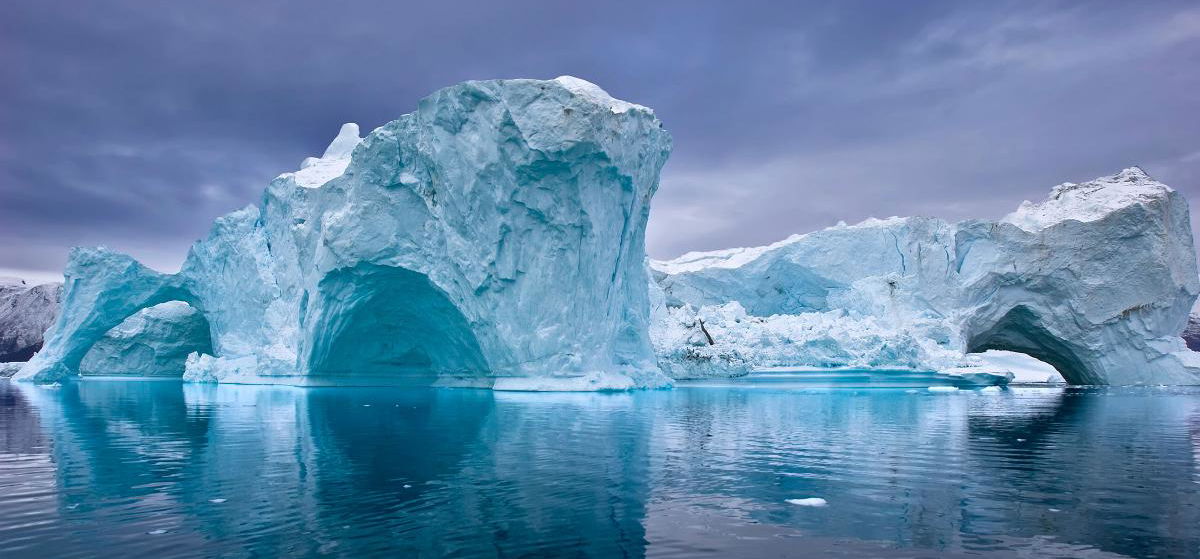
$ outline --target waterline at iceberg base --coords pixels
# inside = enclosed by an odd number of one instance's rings
[[[217,219],[208,237],[194,244],[179,274],[162,274],[107,249],[75,249],[68,264],[61,311],[42,348],[15,376],[48,383],[76,376],[89,349],[132,315],[177,300],[193,307],[210,334],[182,366],[162,360],[188,344],[169,344],[166,352],[152,351],[123,371],[153,375],[179,368],[188,381],[309,385],[381,384],[488,387],[503,390],[597,390],[668,387],[674,378],[735,376],[766,367],[832,367],[1005,376],[972,354],[989,350],[1019,351],[1053,365],[1072,384],[1200,384],[1200,362],[1179,337],[1200,288],[1186,204],[1181,195],[1134,168],[1089,183],[1060,185],[1042,204],[1026,204],[1003,220],[951,223],[929,218],[889,218],[799,235],[766,247],[691,254],[647,266],[643,240],[651,203],[671,141],[651,109],[618,100],[586,81],[564,76],[555,80],[501,80],[463,83],[432,94],[413,112],[360,137],[357,125],[346,125],[324,154],[273,180],[260,203]],[[133,331],[120,339],[154,347]],[[144,333],[193,330],[161,326]],[[129,354],[119,346],[104,355]]]

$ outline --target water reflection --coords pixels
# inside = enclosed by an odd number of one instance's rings
[[[382,553],[429,556],[581,555],[600,556],[790,555],[1032,554],[1046,556],[1194,556],[1200,553],[1200,390],[1013,390],[998,394],[697,388],[627,394],[523,394],[470,390],[354,389],[187,385],[172,381],[83,381],[52,389],[0,382],[0,553],[29,556],[94,556],[98,549],[153,555],[314,556]],[[824,497],[828,507],[798,507],[787,499]]]

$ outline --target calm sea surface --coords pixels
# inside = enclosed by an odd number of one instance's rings
[[[168,381],[87,381],[47,389],[0,381],[0,555],[19,557],[125,556],[136,557],[416,556],[773,557],[785,556],[1200,557],[1200,389],[1089,389],[1017,388],[1004,391],[805,390],[732,384],[619,394],[496,393],[482,390],[443,390],[205,386]],[[806,506],[788,501],[821,498],[826,506]]]

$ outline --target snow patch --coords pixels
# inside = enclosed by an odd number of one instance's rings
[[[280,175],[281,178],[291,177],[297,185],[307,188],[318,188],[332,180],[343,175],[351,162],[351,156],[355,147],[360,144],[362,140],[359,136],[359,126],[355,123],[347,123],[342,125],[338,134],[326,149],[323,155],[319,158],[309,157],[304,160],[299,171]]]

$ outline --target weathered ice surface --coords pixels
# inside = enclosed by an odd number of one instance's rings
[[[199,311],[180,301],[172,301],[144,309],[136,313],[108,332],[90,348],[78,368],[82,375],[115,376],[125,375],[181,377],[184,373],[186,360],[191,353],[212,353],[212,347],[208,324]]]
[[[0,278],[0,362],[26,362],[43,345],[43,334],[53,323],[58,310],[63,286],[57,283],[51,283],[34,286],[16,278]]]
[[[650,109],[617,100],[586,81],[565,77],[550,81],[516,80],[469,82],[442,90],[423,100],[416,110],[359,138],[357,126],[346,125],[321,158],[307,158],[298,172],[281,175],[269,185],[260,207],[251,206],[217,219],[208,237],[194,244],[179,274],[161,274],[106,249],[76,249],[67,268],[63,310],[40,351],[17,376],[47,382],[77,374],[85,354],[105,333],[142,309],[169,301],[182,301],[199,310],[211,328],[213,350],[188,357],[184,378],[197,381],[308,384],[404,383],[491,386],[500,389],[618,389],[666,385],[649,342],[644,237],[649,203],[670,148],[670,138]]]
[[[737,375],[755,366],[835,366],[896,367],[944,371],[981,366],[984,362],[967,353],[991,349],[1021,352],[1050,364],[1073,384],[1200,383],[1200,355],[1187,350],[1180,336],[1199,288],[1186,200],[1176,192],[1134,168],[1086,183],[1059,185],[1041,205],[1028,203],[999,222],[969,221],[954,224],[930,218],[893,218],[833,227],[763,247],[688,254],[671,261],[653,263],[654,341],[663,369],[674,375]]]

